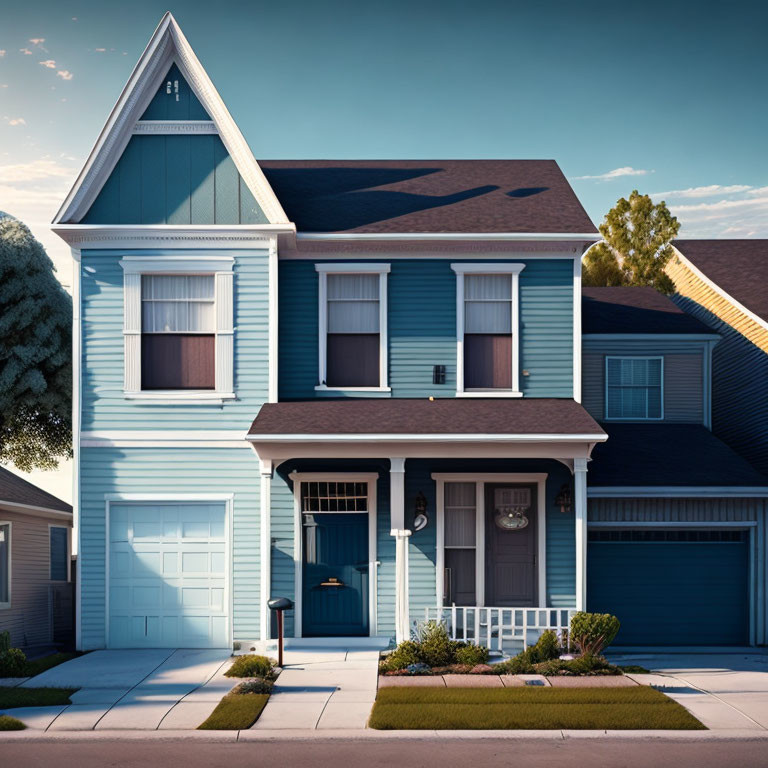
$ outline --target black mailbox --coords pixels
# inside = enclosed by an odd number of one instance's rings
[[[290,599],[285,597],[281,597],[268,600],[268,608],[277,612],[278,638],[278,666],[283,667],[283,611],[292,609],[294,605]]]
[[[290,599],[283,597],[279,598],[273,598],[268,601],[268,606],[270,610],[280,610],[278,611],[288,610],[292,609],[294,605]]]

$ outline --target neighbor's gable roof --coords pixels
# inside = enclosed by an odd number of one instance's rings
[[[0,467],[0,508],[5,504],[14,506],[31,507],[58,512],[72,513],[72,506],[34,485],[4,468]]]
[[[330,233],[573,233],[598,238],[596,229],[556,162],[552,160],[261,160],[260,165],[272,188],[299,232]]]
[[[674,245],[679,252],[700,274],[706,282],[714,285],[715,290],[733,300],[764,321],[768,323],[768,246],[768,239],[736,239],[690,240],[674,240]]]
[[[163,17],[133,71],[72,188],[54,219],[53,225],[78,223],[88,211],[127,146],[136,124],[152,100],[171,66],[175,63],[212,120],[224,145],[243,179],[271,224],[288,224],[288,219],[253,156],[249,147],[222,100],[172,15],[169,11]]]
[[[682,310],[670,299],[651,287],[582,287],[582,334],[676,334],[717,336],[708,326]]]

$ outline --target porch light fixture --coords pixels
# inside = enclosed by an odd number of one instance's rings
[[[414,531],[419,531],[423,529],[428,525],[427,505],[427,500],[422,491],[419,491],[415,501],[415,516],[413,526]]]
[[[572,504],[571,490],[569,484],[563,484],[555,499],[555,505],[560,507],[561,514],[567,514],[571,512]]]

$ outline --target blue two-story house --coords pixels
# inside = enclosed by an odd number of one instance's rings
[[[75,255],[75,504],[78,547],[78,647],[263,647],[275,635],[267,599],[286,596],[296,603],[286,618],[290,638],[405,639],[414,621],[440,616],[455,634],[498,648],[549,627],[566,627],[572,611],[590,607],[588,497],[590,458],[610,433],[607,421],[658,420],[661,369],[642,346],[623,355],[640,362],[606,362],[605,406],[585,403],[582,339],[581,256],[600,236],[554,161],[257,161],[175,21],[166,14],[145,50],[53,225]],[[739,587],[748,603],[739,639],[765,643],[765,595],[752,594],[761,543],[755,537]],[[702,362],[717,337],[697,325]],[[759,497],[761,477],[755,472],[738,486]],[[617,595],[603,592],[597,602],[618,613]],[[706,363],[688,370],[705,392]],[[690,410],[708,435],[704,401]],[[765,509],[755,507],[753,526],[765,530]],[[622,567],[621,553],[600,568]],[[698,613],[701,600],[680,609]]]

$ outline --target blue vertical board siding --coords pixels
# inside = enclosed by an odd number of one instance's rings
[[[234,255],[235,333],[234,376],[236,399],[222,404],[171,405],[124,399],[123,306],[123,270],[118,262],[126,252],[113,250],[84,250],[81,255],[82,263],[81,285],[83,337],[82,366],[82,430],[161,429],[165,430],[214,429],[218,430],[241,429],[244,435],[268,395],[268,253],[264,250],[215,251],[220,254]],[[132,254],[159,255],[159,251],[131,251]]]
[[[104,224],[153,224],[176,223],[211,224],[267,223],[267,219],[237,170],[231,158],[218,135],[133,135],[104,186],[81,223]],[[241,187],[247,191],[241,202]]]
[[[176,64],[173,64],[162,81],[154,97],[140,119],[145,120],[175,120],[179,121],[198,120],[210,121],[210,117],[189,85],[179,70]],[[170,80],[170,94],[168,86]]]
[[[456,276],[450,266],[452,260],[430,259],[392,259],[388,278],[388,350],[389,382],[393,397],[454,397],[456,388]],[[519,378],[524,395],[532,397],[573,397],[573,291],[572,262],[568,259],[513,259],[527,263],[520,276],[520,368],[530,374]],[[279,343],[280,399],[303,399],[315,397],[318,380],[318,277],[312,260],[285,260],[279,264],[280,320]],[[438,386],[432,383],[433,365],[446,365],[446,383]]]
[[[248,446],[242,448],[81,448],[81,535],[82,646],[84,650],[105,647],[105,578],[106,494],[234,494],[232,529],[232,573],[233,631],[234,639],[251,640],[259,636],[259,475],[257,458]]]

